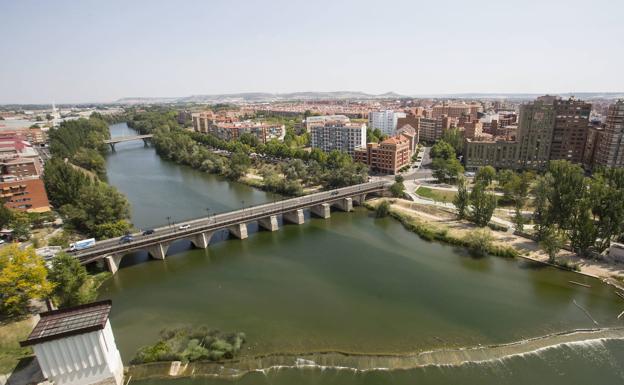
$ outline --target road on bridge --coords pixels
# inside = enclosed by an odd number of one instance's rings
[[[219,230],[231,226],[264,218],[325,203],[333,203],[343,199],[364,194],[378,192],[387,187],[388,183],[384,181],[377,181],[351,186],[334,190],[321,192],[300,197],[287,199],[275,202],[252,206],[233,211],[178,223],[172,226],[163,226],[155,229],[154,234],[144,235],[140,232],[132,234],[134,241],[127,243],[120,243],[119,238],[98,241],[94,247],[72,253],[84,264],[92,262],[109,255],[123,254],[142,249],[161,243],[170,242],[181,239],[188,239],[204,232]],[[186,225],[190,226],[182,230]]]

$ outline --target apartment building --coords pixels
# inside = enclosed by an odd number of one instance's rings
[[[431,116],[433,119],[437,119],[443,116],[447,116],[455,119],[459,119],[463,116],[469,117],[469,121],[473,121],[479,119],[479,113],[483,111],[483,108],[480,103],[474,102],[469,104],[463,103],[445,103],[433,106]]]
[[[397,127],[398,119],[407,117],[404,112],[396,112],[392,110],[384,110],[382,111],[373,111],[369,113],[369,127],[374,130],[375,129],[379,129],[383,134],[388,135],[394,135]]]
[[[28,212],[43,212],[50,211],[50,206],[43,181],[36,177],[25,178],[8,182],[0,182],[0,198],[5,207],[10,209]]]
[[[597,146],[597,152],[595,156],[595,165],[607,167],[624,167],[624,99],[621,99],[608,107],[604,131]]]
[[[555,119],[549,160],[555,160],[562,159],[577,163],[583,163],[583,154],[587,137],[589,125],[589,118],[592,108],[592,104],[573,98],[566,100],[555,99],[554,103],[555,113]]]
[[[534,101],[520,106],[518,137],[518,154],[519,167],[531,169],[542,169],[546,167],[550,157],[550,153],[556,117],[553,98],[548,96],[538,98]]]
[[[343,123],[335,120],[335,122],[327,122],[322,125],[311,126],[311,147],[320,149],[327,152],[334,150],[338,150],[346,152],[353,156],[356,148],[362,148],[366,146],[366,124]]]
[[[590,126],[587,132],[585,146],[583,152],[583,165],[586,169],[591,170],[597,162],[597,158],[598,150],[599,146],[604,134],[604,128],[597,126]]]
[[[31,177],[38,177],[42,172],[42,168],[40,163],[37,159],[31,158],[6,158],[0,160],[0,181],[9,181],[22,178]]]
[[[343,124],[350,123],[350,118],[344,115],[323,115],[321,116],[311,116],[307,117],[305,121],[305,125],[307,132],[310,132],[313,126],[322,126],[329,122],[337,122]]]
[[[505,138],[497,137],[485,140],[466,138],[464,149],[464,162],[467,170],[474,170],[486,165],[490,165],[496,168],[529,169],[544,169],[549,161],[556,116],[553,97],[546,96],[529,103],[521,105],[516,140],[508,140],[509,137]]]
[[[465,123],[464,126],[464,137],[466,138],[473,139],[481,137],[483,134],[483,123],[477,120],[473,120],[475,121]]]
[[[232,123],[218,123],[210,125],[207,132],[221,139],[228,141],[237,139],[244,134],[249,134],[255,136],[261,143],[265,144],[274,139],[279,141],[283,141],[286,131],[284,125],[260,123],[256,122],[234,122]]]
[[[274,139],[282,141],[286,133],[286,130],[284,125],[246,121],[240,122],[236,117],[229,114],[214,114],[211,110],[206,112],[196,113],[192,114],[193,129],[197,132],[212,134],[221,139],[226,140],[235,140],[245,133],[253,135],[262,143],[266,143]]]
[[[416,129],[418,130],[419,134],[419,140],[422,141],[432,143],[442,138],[443,132],[452,127],[454,120],[446,116],[442,116],[438,118],[431,118],[417,117],[418,121]]]
[[[354,160],[367,164],[372,171],[387,174],[394,174],[398,173],[400,169],[410,164],[412,152],[411,149],[411,140],[405,135],[401,134],[389,138],[379,143],[368,143],[365,148],[356,149],[354,153]]]

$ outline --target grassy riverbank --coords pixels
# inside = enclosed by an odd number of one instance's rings
[[[474,228],[463,232],[454,231],[441,224],[435,224],[399,210],[391,205],[387,214],[398,221],[408,230],[415,233],[425,240],[430,241],[436,241],[464,247],[476,252],[511,258],[519,256],[520,252],[513,247],[493,241],[489,235],[491,230],[487,229]],[[365,206],[371,210],[375,210],[380,202],[366,203]]]
[[[21,359],[32,355],[32,350],[29,348],[23,348],[19,345],[19,341],[25,340],[31,331],[33,326],[33,320],[31,316],[20,320],[11,321],[0,324],[0,374],[6,374],[10,373]]]

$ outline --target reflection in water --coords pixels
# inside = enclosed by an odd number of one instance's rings
[[[152,261],[143,252],[125,257],[118,275],[101,287],[101,297],[114,299],[111,321],[124,362],[129,362],[138,347],[153,343],[162,328],[199,324],[227,331],[244,331],[249,338],[241,357],[242,361],[272,354],[287,358],[286,366],[292,366],[297,358],[324,363],[314,352],[339,351],[360,354],[356,356],[335,356],[332,360],[355,360],[351,367],[378,367],[379,354],[401,354],[507,343],[568,330],[593,327],[592,322],[572,301],[587,309],[602,327],[623,325],[616,318],[622,304],[611,288],[596,280],[551,268],[526,268],[527,262],[498,258],[473,258],[454,248],[423,241],[391,219],[373,219],[367,211],[359,209],[352,213],[334,212],[329,220],[306,218],[305,225],[286,225],[276,232],[254,231],[246,241],[229,240],[226,234],[214,238],[207,250],[192,249],[187,241],[175,242],[166,261]],[[109,181],[127,195],[133,206],[132,220],[139,228],[166,223],[165,214],[180,220],[203,215],[205,208],[221,212],[245,205],[265,202],[274,198],[268,194],[162,160],[141,142],[121,144],[107,159]],[[611,383],[621,373],[615,370],[624,360],[592,362],[593,350],[607,350],[606,355],[622,358],[622,346],[607,340],[598,348],[570,343],[539,353],[539,360],[532,355],[513,356],[500,362],[452,367],[427,367],[386,372],[346,373],[332,369],[294,368],[242,376],[239,383],[342,383],[346,384],[401,383],[458,383],[518,383],[535,382],[538,374],[556,384],[555,372],[570,381],[568,374],[583,370],[599,377],[597,383]],[[569,280],[590,284],[591,289],[569,284]],[[547,356],[556,362],[551,368],[540,357]],[[191,384],[195,380],[180,380],[178,384]],[[569,356],[573,365],[560,358]],[[370,360],[367,366],[358,359]],[[202,378],[201,383],[214,383]]]

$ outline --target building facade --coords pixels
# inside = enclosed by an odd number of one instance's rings
[[[334,150],[338,150],[346,152],[353,156],[356,149],[366,147],[366,124],[358,124],[334,122],[328,122],[321,126],[315,126],[311,127],[311,147],[320,149],[326,152]]]
[[[306,132],[310,132],[312,127],[316,126],[320,126],[324,125],[329,122],[335,122],[343,124],[350,123],[350,118],[344,115],[324,115],[320,116],[310,116],[306,118],[305,122]]]
[[[451,128],[453,120],[446,116],[442,116],[438,118],[430,118],[418,117],[418,123],[416,128],[419,133],[419,137],[420,141],[432,143],[442,138],[443,133],[448,129]]]
[[[552,100],[548,97],[541,97],[534,101],[520,106],[519,124],[518,133],[518,148],[517,152],[519,165],[520,168],[533,169],[544,169],[547,165],[550,158],[550,153],[555,121],[555,116],[554,99]]]
[[[608,167],[624,167],[624,139],[624,98],[609,106],[606,119],[604,131],[597,148],[597,152],[595,156],[595,164],[599,166]]]
[[[403,135],[397,135],[397,136],[389,138],[379,143],[368,143],[365,148],[360,148],[354,151],[354,159],[368,165],[372,171],[388,174],[394,174],[398,173],[400,169],[410,164],[412,152],[410,148],[411,142],[409,138]]]
[[[29,212],[45,212],[50,211],[50,206],[45,188],[44,183],[41,179],[35,177],[16,180],[0,183],[0,198],[5,207],[14,210]]]
[[[31,346],[35,354],[43,375],[49,381],[56,385],[123,385],[123,364],[117,348],[108,316],[112,305],[110,300],[40,313],[39,321],[27,339],[21,342],[21,346]]]
[[[576,163],[583,163],[583,157],[589,126],[589,118],[592,108],[591,104],[583,101],[572,98],[566,100],[562,100],[558,99],[554,101],[555,115],[555,119],[549,160],[557,160],[561,159]]]
[[[374,130],[379,129],[383,134],[393,136],[397,127],[397,123],[399,118],[405,118],[406,114],[402,112],[396,112],[392,110],[386,110],[382,111],[373,111],[369,113],[369,127]]]

